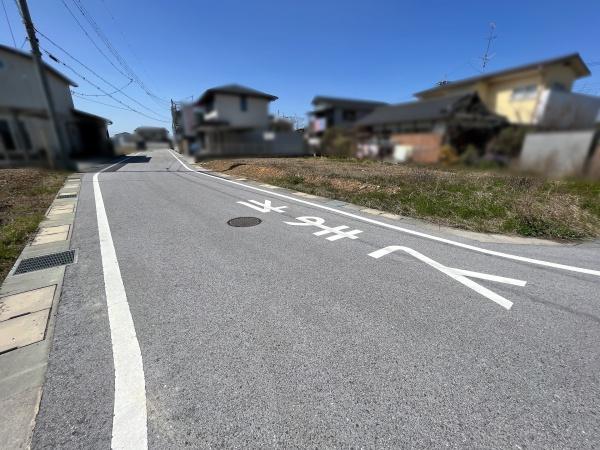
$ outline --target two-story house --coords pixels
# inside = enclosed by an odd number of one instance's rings
[[[47,108],[31,55],[0,44],[0,166],[7,166],[27,164],[45,164],[50,153],[58,154],[58,145],[49,123]],[[112,154],[107,129],[108,120],[82,111],[78,111],[74,107],[70,89],[77,86],[74,82],[50,66],[45,64],[49,87],[56,111],[58,126],[67,144],[66,155],[70,157],[80,157]]]
[[[301,135],[291,132],[276,132],[272,126],[272,118],[269,113],[269,105],[272,101],[277,100],[276,96],[236,84],[231,84],[207,89],[196,102],[182,107],[181,112],[184,139],[193,140],[191,153],[197,156],[223,155],[298,154],[303,152]]]
[[[312,99],[313,110],[308,113],[309,117],[309,123],[308,134],[310,145],[318,145],[321,137],[326,130],[331,128],[344,129],[349,129],[353,127],[356,122],[369,114],[379,107],[387,105],[387,103],[379,101],[346,98],[332,97],[318,95]]]
[[[590,75],[590,71],[578,53],[530,63],[523,65],[459,80],[443,83],[414,95],[421,100],[428,100],[465,94],[476,93],[490,111],[507,118],[509,122],[516,124],[545,126],[555,128],[579,128],[593,126],[600,107],[600,98],[571,93],[574,82],[578,79]]]

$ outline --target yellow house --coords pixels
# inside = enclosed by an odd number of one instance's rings
[[[511,123],[524,124],[536,124],[547,93],[553,91],[570,92],[575,80],[590,75],[590,71],[578,53],[568,55],[484,74],[474,77],[450,82],[419,92],[414,95],[420,99],[430,99],[476,92],[490,110],[507,118]]]

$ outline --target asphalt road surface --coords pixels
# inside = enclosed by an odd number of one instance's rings
[[[71,246],[79,251],[77,263],[67,267],[41,406],[34,431],[33,448],[205,448],[209,447],[528,448],[599,448],[600,440],[600,271],[600,243],[554,246],[483,243],[352,210],[331,201],[301,197],[285,191],[196,171],[165,149],[136,155],[97,174],[84,175]],[[232,227],[226,222],[237,217],[257,217],[263,222],[251,227]]]

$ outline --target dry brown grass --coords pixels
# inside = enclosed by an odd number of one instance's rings
[[[4,279],[23,248],[36,230],[46,210],[64,181],[66,173],[37,169],[27,169],[0,169],[0,282]]]
[[[214,160],[203,163],[207,168],[309,193],[338,199],[402,215],[425,219],[435,223],[482,232],[508,233],[547,238],[572,240],[600,237],[600,182],[577,180],[553,181],[506,172],[409,166],[384,163],[322,158],[250,158],[252,159]]]

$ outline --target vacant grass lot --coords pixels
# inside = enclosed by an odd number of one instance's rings
[[[0,169],[0,283],[4,280],[21,251],[35,232],[45,213],[64,181],[66,173],[56,172],[39,169]]]
[[[253,159],[213,160],[202,163],[205,167],[316,195],[329,197],[393,213],[427,220],[438,224],[482,232],[504,233],[561,240],[576,240],[600,237],[600,182],[579,180],[552,181],[505,172],[408,166],[377,162],[318,158],[251,158]]]

